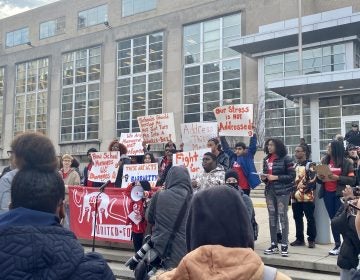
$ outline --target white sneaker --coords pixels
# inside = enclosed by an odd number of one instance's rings
[[[329,251],[329,255],[335,255],[333,256],[339,255],[340,251],[340,245],[336,245],[333,249]]]

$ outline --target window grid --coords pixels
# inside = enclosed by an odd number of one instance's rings
[[[184,78],[183,82],[184,88],[184,123],[193,122],[211,121],[216,120],[212,110],[219,106],[229,104],[240,103],[241,99],[240,75],[241,67],[240,55],[237,53],[230,53],[224,42],[231,37],[239,37],[241,34],[237,34],[224,38],[224,29],[230,27],[236,27],[240,33],[240,13],[191,25],[184,26]],[[225,20],[235,21],[228,26],[223,25]],[[195,74],[191,73],[195,70]]]
[[[14,136],[25,131],[37,131],[46,134],[47,126],[47,110],[48,88],[48,58],[36,60],[16,65],[16,78],[15,101],[15,113],[14,117],[15,119]]]
[[[81,11],[78,14],[78,29],[80,29],[103,23],[107,21],[107,4],[99,6],[87,10]]]
[[[65,21],[65,17],[59,17],[59,18],[45,22],[41,23],[39,27],[40,40],[62,34],[65,32],[65,27],[66,23]]]
[[[76,141],[94,140],[98,139],[99,117],[100,85],[101,63],[101,46],[88,49],[84,49],[69,53],[63,54],[63,79],[61,117],[61,142]]]
[[[156,9],[157,4],[157,0],[123,0],[122,3],[122,17],[124,17],[129,16],[148,11],[155,9]]]
[[[4,106],[3,101],[5,90],[5,69],[4,67],[0,67],[0,139],[2,139],[3,127],[3,109],[4,111],[3,104]]]
[[[6,47],[13,47],[18,45],[25,44],[29,42],[29,28],[27,27],[20,29],[9,32],[6,33]]]
[[[163,78],[163,33],[160,32],[124,40],[118,42],[118,76],[117,99],[117,135],[120,136],[121,132],[135,132],[139,131],[137,117],[140,116],[158,114],[162,113],[162,100]]]

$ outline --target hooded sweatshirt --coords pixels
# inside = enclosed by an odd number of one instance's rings
[[[185,226],[187,213],[187,209],[173,240],[170,252],[167,252],[167,248],[168,242],[178,216],[184,203],[187,203],[186,208],[188,208],[193,193],[189,174],[185,167],[173,166],[169,171],[165,183],[165,190],[159,192],[154,195],[147,210],[146,216],[149,223],[154,225],[153,231],[151,239],[154,245],[153,247],[162,258],[166,258],[164,264],[165,268],[172,268],[177,266],[182,258],[186,253],[185,230]]]
[[[0,215],[0,244],[1,248],[0,257],[0,279],[48,279],[52,280],[99,279],[115,279],[111,270],[102,256],[96,253],[89,253],[85,254],[84,250],[72,232],[62,227],[59,222],[59,218],[53,214],[19,207]]]

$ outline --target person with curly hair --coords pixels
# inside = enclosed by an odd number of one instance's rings
[[[126,146],[115,139],[110,144],[108,150],[109,151],[111,152],[118,151],[120,152],[120,158],[118,172],[115,182],[116,183],[111,183],[110,182],[109,187],[117,187],[121,188],[122,186],[123,169],[125,164],[131,164],[131,158],[127,156],[127,150]]]

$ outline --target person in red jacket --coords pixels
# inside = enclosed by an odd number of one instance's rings
[[[129,210],[130,208],[130,213],[127,219],[127,225],[132,225],[132,239],[135,253],[141,249],[145,231],[146,233],[147,223],[145,219],[145,212],[147,205],[146,199],[149,195],[151,188],[149,181],[136,181],[129,184],[126,190],[127,195],[131,200]],[[136,201],[132,200],[131,194],[132,189],[136,186],[140,186],[144,189],[144,194],[141,199]]]

